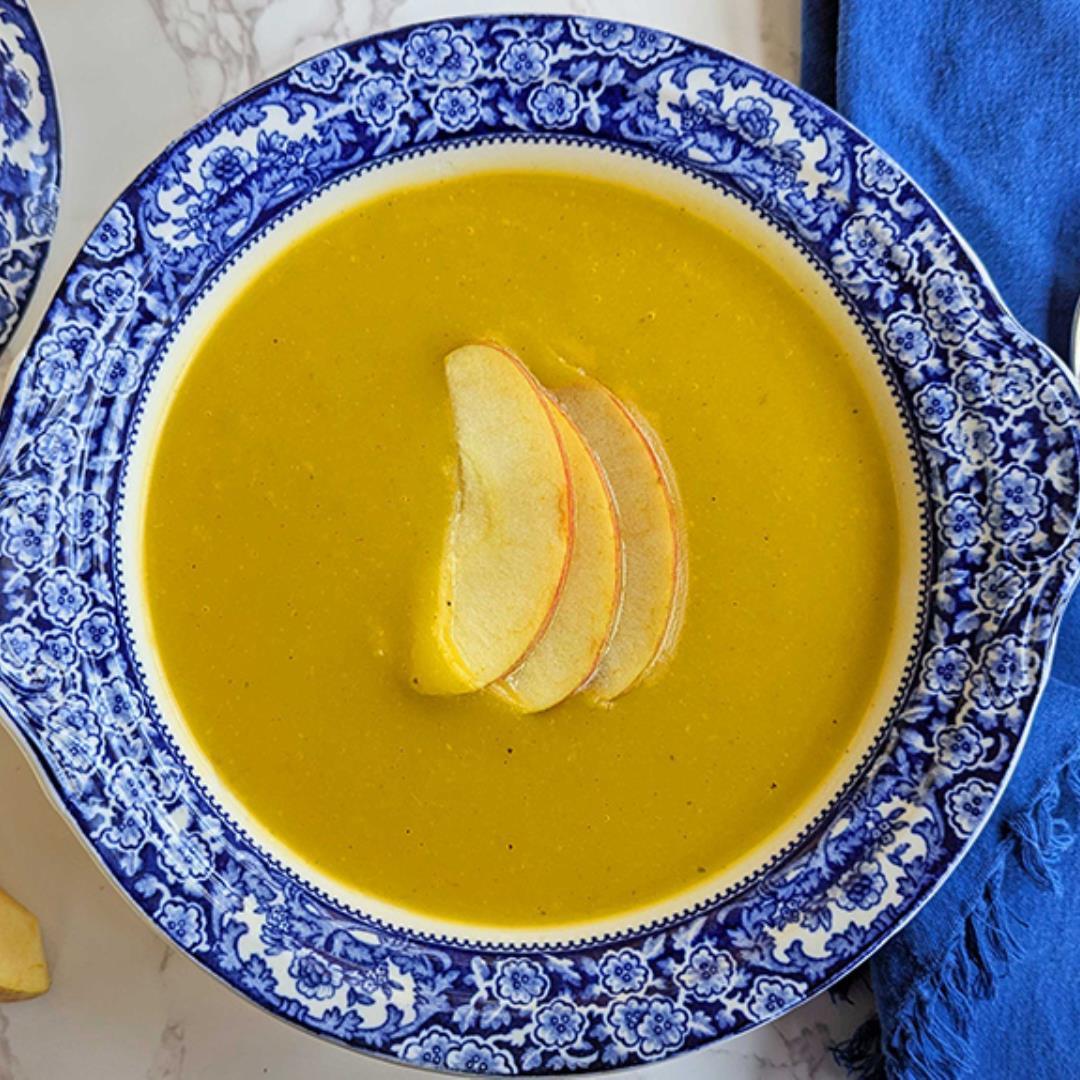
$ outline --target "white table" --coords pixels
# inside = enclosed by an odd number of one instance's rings
[[[482,11],[568,11],[648,22],[726,48],[790,78],[797,78],[799,0],[526,0],[280,0],[30,0],[48,51],[60,100],[63,143],[63,187],[58,231],[36,298],[0,368],[25,347],[62,273],[106,206],[133,176],[172,139],[219,102],[301,58],[334,43],[431,17]],[[38,1001],[0,1008],[0,1080],[273,1080],[402,1077],[403,1071],[316,1040],[259,1011],[207,975],[158,936],[109,883],[50,804],[15,744],[0,730],[0,884],[34,909],[42,921],[54,978],[52,992]],[[628,1075],[653,1080],[772,1080],[841,1077],[826,1047],[851,1032],[873,1007],[865,990],[851,1004],[833,1003],[825,994],[775,1023],[716,1048]]]

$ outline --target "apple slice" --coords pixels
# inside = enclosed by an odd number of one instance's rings
[[[629,690],[671,649],[681,626],[684,586],[684,546],[677,493],[672,472],[662,456],[658,440],[613,392],[595,381],[586,381],[558,390],[558,398],[585,437],[607,477],[617,510],[623,553],[624,577],[620,612],[609,641],[586,692],[596,700],[608,702]]]
[[[555,403],[555,418],[569,461],[574,494],[575,522],[573,550],[565,586],[547,629],[515,670],[495,686],[515,706],[525,712],[539,712],[552,707],[579,689],[593,674],[612,632],[621,592],[622,558],[619,530],[612,496],[606,480],[578,428]]]
[[[431,693],[464,693],[483,687],[513,671],[547,628],[566,579],[572,553],[574,521],[573,491],[568,460],[556,423],[554,405],[526,367],[510,353],[488,344],[471,344],[448,354],[445,363],[459,455],[457,502],[444,545],[432,619],[418,634],[413,682],[417,689]]]
[[[20,1001],[41,995],[49,989],[50,981],[38,923],[33,914],[0,889],[0,1003]]]

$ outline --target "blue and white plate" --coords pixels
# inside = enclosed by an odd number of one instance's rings
[[[68,815],[121,888],[180,948],[256,1003],[306,1029],[388,1058],[456,1071],[500,1073],[593,1070],[655,1061],[746,1030],[787,1010],[861,962],[925,902],[983,825],[1016,759],[1044,679],[1058,616],[1078,573],[1078,389],[1056,359],[1014,321],[964,244],[906,175],[856,130],[788,83],[731,56],[647,28],[576,18],[505,17],[434,23],[350,44],[311,59],[226,105],[167,150],[108,210],[68,274],[0,412],[0,702]],[[138,506],[154,431],[194,338],[238,284],[293,237],[346,204],[404,182],[505,163],[611,176],[677,196],[761,243],[845,337],[896,460],[905,520],[902,631],[859,755],[792,829],[695,894],[620,920],[519,935],[437,924],[343,891],[279,847],[224,790],[169,703],[147,635],[138,566]]]
[[[60,163],[58,111],[43,44],[24,0],[0,0],[0,349],[8,341],[32,295],[56,225]]]

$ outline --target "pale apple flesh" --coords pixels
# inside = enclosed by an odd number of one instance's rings
[[[568,456],[574,493],[575,521],[573,552],[566,583],[547,629],[526,656],[522,663],[496,686],[515,707],[524,712],[537,712],[549,709],[580,689],[593,675],[609,639],[618,610],[621,593],[622,557],[618,523],[608,483],[577,427],[556,404],[556,421]]]
[[[606,475],[612,491],[618,517],[623,554],[624,578],[619,616],[596,671],[585,690],[596,701],[610,702],[640,682],[670,652],[681,625],[685,579],[682,526],[674,478],[660,451],[658,439],[648,430],[647,425],[608,389],[595,381],[584,381],[559,390],[558,399],[584,435]]]
[[[569,461],[555,420],[555,408],[529,371],[515,356],[491,344],[472,344],[448,354],[445,364],[459,457],[459,475],[455,510],[447,533],[434,594],[434,610],[418,634],[414,657],[413,685],[422,692],[463,693],[482,688],[514,670],[546,630],[566,580],[573,550],[574,506]]]
[[[9,1003],[28,999],[41,995],[49,989],[50,979],[38,923],[33,914],[7,894],[0,890],[0,1003]]]

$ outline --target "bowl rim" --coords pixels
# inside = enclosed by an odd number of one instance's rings
[[[1058,618],[1077,575],[1076,496],[1046,490],[998,434],[996,456],[971,445],[993,421],[1010,437],[1024,415],[1040,423],[1038,453],[1075,475],[1080,394],[1055,357],[1018,326],[968,248],[930,202],[890,159],[839,117],[785,81],[716,49],[628,23],[563,16],[491,16],[422,23],[330,49],[237,97],[169,146],[118,198],[73,264],[0,408],[0,520],[6,530],[0,570],[9,625],[0,644],[0,702],[80,833],[129,898],[180,947],[235,989],[300,1026],[389,1058],[460,1070],[484,1060],[493,1068],[534,1073],[552,1067],[602,1069],[657,1061],[769,1021],[844,975],[907,921],[941,883],[983,826],[1015,762],[1046,679]],[[117,813],[147,811],[117,759],[109,762],[114,801],[100,814],[101,791],[79,769],[92,745],[136,744],[158,756],[164,747],[141,717],[155,708],[133,676],[123,706],[104,705],[101,636],[120,636],[96,593],[94,609],[47,618],[42,588],[98,539],[77,539],[90,495],[114,505],[73,462],[68,430],[89,455],[124,440],[130,403],[146,386],[131,375],[136,343],[126,336],[148,284],[129,271],[140,257],[157,284],[184,262],[187,240],[176,227],[207,228],[160,198],[173,179],[222,216],[235,189],[190,164],[236,144],[252,114],[303,102],[354,134],[368,164],[403,148],[386,141],[409,101],[408,134],[435,148],[502,130],[484,111],[487,92],[519,136],[604,141],[689,167],[750,200],[790,237],[801,237],[866,318],[912,409],[921,446],[949,458],[947,436],[964,436],[951,456],[984,486],[934,489],[936,469],[928,466],[935,564],[1012,574],[1022,590],[969,656],[942,627],[932,627],[913,675],[923,714],[897,715],[888,754],[916,756],[940,784],[928,794],[926,829],[937,830],[939,865],[906,897],[894,895],[872,846],[860,848],[827,884],[825,915],[859,931],[861,914],[881,908],[857,942],[825,964],[754,952],[766,938],[822,935],[805,924],[799,883],[826,873],[809,851],[793,853],[763,882],[752,883],[756,946],[733,944],[741,925],[714,909],[682,915],[665,929],[564,950],[488,949],[442,943],[435,949],[355,919],[284,881],[244,848],[213,850],[201,827],[214,815],[165,768],[141,778],[157,802],[193,815],[170,834],[166,816],[146,822],[148,838],[133,857],[115,837]],[[75,666],[96,692],[71,709],[72,690],[44,659],[47,633],[75,640]],[[199,257],[215,267],[297,204],[290,196],[232,242],[225,215]],[[354,994],[357,1002],[383,992],[385,1013],[402,1012],[393,1031],[372,1033],[352,1001],[330,1020],[310,1004]],[[421,1020],[403,1022],[407,994],[386,986],[392,972],[412,987],[445,979],[440,1007]],[[995,741],[996,758],[952,767],[973,749],[935,744],[933,720]],[[67,418],[77,378],[93,403],[122,417],[80,434]],[[1005,409],[976,386],[963,401],[958,382],[979,366],[1018,402]],[[258,925],[244,922],[222,897],[262,903],[260,889],[272,892]],[[861,201],[844,218],[826,184],[835,173]],[[986,620],[993,605],[957,594],[951,602]],[[65,557],[58,568],[23,545],[37,525],[38,547]],[[273,147],[265,112],[253,124],[279,158],[299,137]],[[93,330],[83,352],[71,361],[72,325]],[[242,958],[235,943],[255,926],[263,944]],[[844,808],[866,828],[881,802]],[[32,609],[12,607],[15,588],[33,592]],[[197,301],[212,273],[183,297],[179,313]],[[452,1008],[454,980],[477,987]],[[963,719],[979,700],[984,733]],[[103,353],[90,373],[81,369],[86,350]],[[904,339],[888,336],[898,314],[906,318]],[[949,654],[951,676],[927,662]],[[222,893],[203,903],[210,874]],[[824,145],[824,157],[811,163],[803,150]],[[998,555],[996,563],[972,552],[985,545]],[[1016,491],[993,494],[1009,475]],[[974,541],[945,543],[966,529]],[[863,786],[883,785],[880,768]],[[71,522],[60,521],[60,491]]]
[[[25,259],[9,277],[7,270],[0,279],[3,297],[12,307],[0,323],[0,350],[5,347],[17,330],[32,299],[48,254],[56,227],[62,171],[60,116],[53,78],[43,40],[25,0],[0,0],[0,25],[13,27],[18,34],[17,45],[37,66],[38,76],[22,115],[27,122],[27,130],[21,137],[5,129],[5,138],[11,143],[36,138],[42,144],[42,152],[32,155],[32,167],[13,165],[26,173],[32,189],[29,194],[19,193],[5,218],[7,239],[0,247],[0,260],[6,268],[16,256]],[[43,116],[36,123],[27,110],[35,94],[42,100]],[[9,192],[0,192],[7,201]]]

